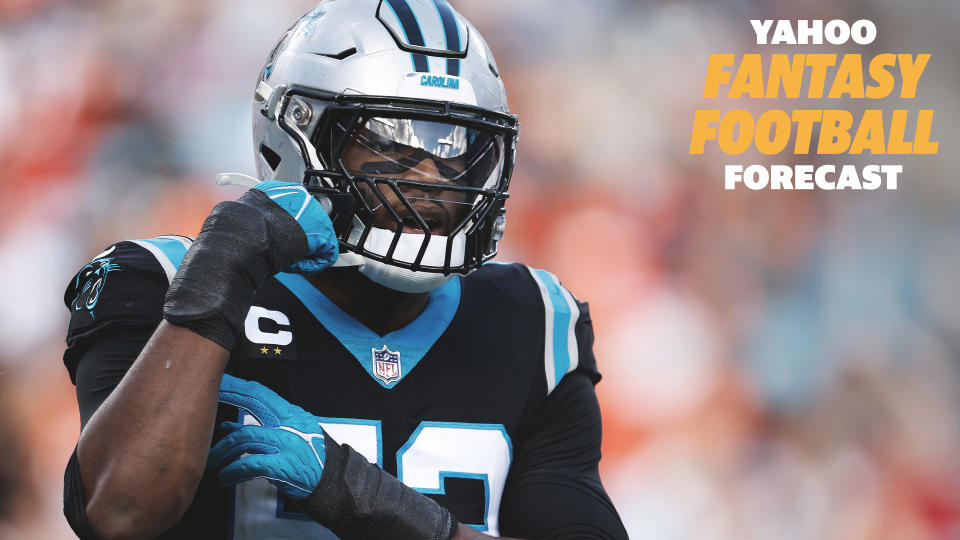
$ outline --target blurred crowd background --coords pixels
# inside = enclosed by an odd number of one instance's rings
[[[550,269],[580,298],[590,301],[603,380],[598,386],[604,417],[603,479],[633,539],[960,539],[960,242],[958,120],[960,3],[946,0],[763,1],[461,0],[453,4],[483,32],[494,51],[523,126],[502,258]],[[194,234],[214,202],[238,196],[238,188],[214,186],[216,172],[254,173],[249,113],[255,79],[276,38],[313,3],[309,0],[0,0],[0,539],[72,537],[61,512],[62,472],[80,431],[74,389],[61,362],[67,313],[62,301],[63,288],[76,270],[113,241],[170,233]],[[774,156],[777,163],[903,163],[897,192],[777,192],[723,191],[723,163],[771,163],[765,156],[687,155],[695,108],[867,108],[865,103],[703,100],[701,96],[708,53],[796,52],[933,53],[915,100],[889,99],[870,107],[936,110],[932,136],[941,143],[937,157]],[[866,47],[756,47],[750,18],[874,20],[877,40]]]

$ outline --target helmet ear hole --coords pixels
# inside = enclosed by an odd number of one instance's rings
[[[259,148],[260,154],[272,171],[276,171],[282,159],[280,155],[264,144],[260,144]]]

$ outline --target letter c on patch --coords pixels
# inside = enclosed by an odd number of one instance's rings
[[[279,311],[273,311],[257,306],[252,306],[249,311],[245,320],[244,327],[246,336],[251,342],[259,344],[266,344],[284,346],[292,343],[292,332],[284,330],[280,330],[275,333],[267,333],[262,331],[260,327],[260,319],[269,319],[282,326],[289,326],[290,323],[288,317],[283,313]]]

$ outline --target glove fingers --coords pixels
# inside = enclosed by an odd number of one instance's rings
[[[218,400],[223,403],[246,410],[252,414],[262,425],[269,427],[277,427],[280,423],[279,415],[280,411],[287,402],[273,391],[258,382],[244,380],[224,373],[221,383]]]
[[[226,453],[221,456],[216,456],[220,459],[217,463],[212,462],[213,456],[208,456],[208,461],[207,468],[213,470],[220,468],[224,464],[233,461],[245,455],[270,455],[278,453],[279,449],[271,445],[260,443],[242,443],[230,448]]]
[[[270,455],[256,454],[234,461],[222,469],[217,476],[222,486],[231,486],[239,483],[257,478],[266,478],[276,485],[289,496],[299,499],[307,496],[311,492],[301,487],[296,486],[283,479],[281,474],[284,467],[283,456],[279,454]]]
[[[221,485],[228,486],[256,478],[266,478],[272,480],[278,480],[276,472],[280,470],[279,456],[275,455],[254,454],[232,462],[221,469],[218,475]]]
[[[234,432],[243,427],[245,424],[238,423],[236,422],[226,421],[219,424],[216,430],[218,436],[222,438]]]
[[[248,425],[240,428],[225,437],[210,449],[208,455],[207,468],[218,468],[224,463],[235,459],[245,453],[252,453],[248,450],[254,449],[257,454],[272,454],[279,451],[279,447],[276,433],[271,429],[258,426]]]
[[[264,181],[253,188],[262,191],[289,214],[300,226],[305,233],[308,245],[307,256],[291,265],[287,270],[305,274],[316,273],[328,267],[337,260],[339,252],[339,244],[330,219],[320,202],[301,184],[273,181]]]

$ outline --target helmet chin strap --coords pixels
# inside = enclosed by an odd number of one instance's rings
[[[362,266],[367,260],[365,257],[359,254],[351,252],[344,252],[339,254],[337,261],[331,267],[345,267]]]
[[[455,274],[445,275],[436,273],[418,272],[398,267],[374,260],[353,252],[346,252],[340,254],[333,267],[358,267],[358,271],[372,281],[385,287],[402,292],[411,293],[421,293],[428,292],[444,284],[452,278]]]
[[[364,258],[364,264],[359,267],[360,272],[372,281],[388,288],[407,293],[425,293],[440,287],[455,276],[455,274],[444,275],[439,273],[417,272],[370,259]]]
[[[424,293],[439,287],[451,279],[454,274],[446,275],[434,272],[415,271],[379,261],[354,253],[343,253],[334,266],[358,266],[360,272],[376,283],[394,290],[410,293]],[[423,234],[402,233],[392,256],[397,260],[404,262],[414,262],[425,238]],[[396,233],[387,229],[373,227],[369,232],[363,246],[365,250],[381,255],[386,255]],[[447,236],[431,235],[422,262],[433,267],[442,266],[445,259]],[[465,250],[465,235],[459,233],[453,237],[452,265],[462,264]],[[349,236],[350,241],[356,244],[363,231],[363,224],[357,219]]]

